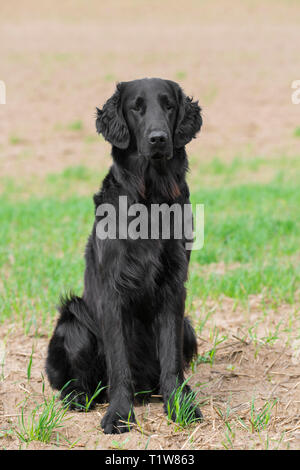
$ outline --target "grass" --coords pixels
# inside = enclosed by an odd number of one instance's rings
[[[78,250],[83,255],[84,242],[91,224],[93,205],[86,200],[75,197],[63,202],[54,198],[34,199],[17,205],[4,201],[1,210],[1,219],[5,221],[0,230],[3,244],[0,251],[1,276],[3,284],[3,290],[1,294],[0,315],[3,320],[13,313],[27,321],[33,318],[35,314],[42,318],[54,309],[57,301],[57,292],[72,288],[65,276],[69,275],[74,288],[78,291],[81,286],[80,278],[83,271],[83,256],[74,258],[74,253]],[[79,236],[78,226],[74,225],[75,220],[81,227],[82,246],[79,245]],[[61,276],[64,270],[65,275]]]
[[[101,142],[102,136],[100,135],[86,135],[84,138],[84,142],[87,144],[91,144],[98,143],[100,140]]]
[[[294,130],[294,136],[296,137],[300,137],[300,126],[298,127]]]
[[[101,381],[100,381],[97,386],[95,391],[91,397],[90,396],[90,400],[86,394],[85,399],[85,404],[83,405],[79,403],[76,403],[76,406],[86,412],[88,412],[90,409],[93,402],[97,397],[106,387],[106,386],[101,387]]]
[[[188,378],[178,387],[174,390],[169,399],[167,405],[167,416],[170,423],[173,421],[178,425],[177,427],[178,429],[187,427],[199,420],[195,416],[195,411],[199,404],[197,399],[197,395],[193,390],[187,393],[184,391],[188,382],[190,379]]]
[[[270,421],[271,417],[271,412],[275,405],[276,405],[277,401],[276,399],[272,401],[266,401],[266,402],[261,409],[257,410],[255,407],[255,399],[253,398],[251,406],[251,421],[252,430],[255,431],[259,432],[263,429],[266,429]]]
[[[46,181],[56,186],[61,182],[82,181],[90,181],[93,176],[93,171],[82,165],[72,167],[68,167],[58,174],[50,174],[46,177]]]
[[[27,380],[30,381],[31,375],[32,363],[33,359],[34,349],[32,345],[32,352],[31,352],[27,368]]]
[[[115,82],[116,80],[116,76],[114,74],[110,73],[109,73],[104,76],[104,80],[108,82]]]
[[[111,441],[111,444],[114,449],[120,450],[124,450],[127,443],[128,443],[129,439],[128,437],[126,438],[121,442],[114,440]]]
[[[267,297],[293,303],[300,279],[300,271],[297,257],[300,235],[300,185],[276,184],[272,183],[263,185],[255,184],[224,188],[210,189],[204,189],[192,192],[192,203],[205,202],[205,240],[203,249],[192,253],[193,268],[190,272],[190,292],[192,296],[205,298],[211,296],[216,298],[222,294],[232,298],[247,299],[249,295],[263,293]],[[222,275],[215,272],[206,274],[201,266],[224,262],[229,267]],[[231,264],[235,264],[233,268],[229,268]]]
[[[272,259],[285,255],[292,255],[297,252],[297,248],[300,232],[300,213],[299,209],[300,193],[300,186],[280,185],[271,184],[265,185],[252,184],[231,188],[211,189],[194,192],[192,196],[192,203],[204,202],[205,206],[205,245],[203,249],[194,253],[194,259],[201,264],[214,263],[220,261],[245,263],[259,261],[266,258]]]
[[[207,351],[203,354],[200,354],[193,360],[192,365],[192,370],[195,370],[196,366],[197,366],[202,363],[208,363],[211,365],[213,365],[218,346],[227,340],[227,336],[222,335],[221,337],[218,330],[218,328],[214,327],[213,330],[213,334],[211,340],[213,347]]]
[[[257,434],[259,439],[263,444],[264,449],[268,449],[270,445],[268,431],[272,425],[276,417],[272,415],[274,407],[276,407],[278,400],[276,399],[270,400],[266,400],[261,407],[257,408],[255,402],[255,397],[253,397],[250,405],[250,409],[247,415],[247,419],[240,417],[231,407],[229,402],[227,403],[225,408],[215,407],[216,412],[223,422],[224,426],[224,438],[221,442],[222,445],[226,450],[238,448],[235,443],[236,437],[238,433],[238,428],[241,428],[247,432],[249,441],[256,442],[253,439],[253,434]],[[280,444],[280,440],[279,440],[277,448]],[[266,442],[262,442],[264,438]]]
[[[46,397],[43,390],[43,402],[38,404],[31,410],[29,414],[26,413],[26,408],[28,399],[27,397],[20,406],[21,410],[21,415],[18,420],[18,426],[15,431],[17,436],[21,442],[28,443],[34,441],[39,441],[45,443],[50,443],[54,435],[58,433],[58,430],[64,426],[64,422],[66,418],[66,414],[68,409],[67,404],[67,396],[64,402],[57,401],[58,394],[53,394],[49,397]]]
[[[251,433],[255,432],[259,433],[267,428],[270,423],[272,416],[272,410],[276,406],[278,399],[271,400],[267,400],[262,407],[257,409],[255,403],[255,398],[254,396],[251,403],[250,414],[250,419],[249,417],[250,427],[246,424],[244,420],[240,418],[238,420],[241,425]]]
[[[57,122],[54,126],[54,130],[58,132],[61,132],[66,130],[69,131],[76,132],[81,131],[84,129],[84,125],[82,121],[80,120],[75,120],[63,125],[61,122]]]
[[[9,137],[9,143],[12,145],[17,145],[23,143],[23,139],[18,136],[14,134]]]
[[[193,171],[189,175],[190,183],[194,184],[195,188],[204,187],[209,187],[218,188],[216,187],[240,186],[242,182],[246,185],[254,181],[261,179],[263,183],[276,183],[281,182],[298,184],[300,173],[300,163],[299,156],[287,157],[284,154],[282,157],[270,158],[263,155],[253,157],[251,147],[225,160],[223,156],[217,155],[208,160],[202,160],[201,156],[192,154],[188,157]]]
[[[175,78],[178,80],[182,80],[186,79],[187,75],[187,73],[185,71],[179,70],[175,73]]]
[[[81,120],[77,120],[68,124],[67,129],[73,131],[78,131],[82,130],[84,126],[83,127],[83,122]]]

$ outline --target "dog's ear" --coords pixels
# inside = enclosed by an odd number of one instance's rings
[[[130,139],[129,131],[121,109],[121,97],[122,83],[119,83],[113,96],[107,100],[102,109],[95,108],[97,112],[96,125],[97,132],[102,134],[105,139],[115,146],[121,149],[125,149],[128,148]]]
[[[177,118],[177,122],[175,130],[174,140],[174,144],[175,148],[179,148],[183,147],[193,139],[200,130],[202,125],[201,109],[199,105],[198,106],[198,101],[194,101],[189,97],[184,94],[179,87],[178,97],[179,103],[179,109]]]

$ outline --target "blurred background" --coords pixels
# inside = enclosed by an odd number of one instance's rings
[[[192,318],[199,339],[199,354],[193,366],[192,385],[199,391],[207,420],[193,437],[196,448],[299,448],[299,371],[300,349],[299,285],[300,277],[300,106],[292,103],[292,82],[300,79],[300,4],[298,0],[186,0],[182,2],[167,0],[71,0],[19,1],[1,1],[0,32],[0,79],[6,83],[6,105],[0,105],[0,321],[0,363],[2,372],[0,383],[7,399],[0,403],[0,415],[14,416],[23,394],[36,397],[39,391],[48,340],[53,329],[59,295],[71,289],[80,295],[83,285],[85,243],[93,222],[93,197],[111,163],[110,146],[95,130],[95,112],[114,92],[116,82],[146,77],[160,77],[177,81],[187,94],[198,100],[203,109],[203,127],[199,136],[187,148],[190,164],[189,181],[193,203],[203,203],[205,208],[205,241],[203,250],[193,252],[188,283],[187,311]],[[105,448],[121,445],[126,448],[160,448],[190,448],[189,431],[171,435],[160,406],[151,408],[156,420],[143,422],[147,429],[145,436],[133,431],[127,444],[101,436],[101,445]],[[99,419],[96,415],[80,417],[76,429],[70,425],[62,430],[88,448],[96,448],[95,436],[99,435]],[[17,448],[20,440],[15,433],[16,422],[5,417],[5,432],[0,433],[0,443],[7,448]]]
[[[189,153],[196,155],[199,162],[207,161],[214,157],[232,159],[237,156],[248,158],[260,156],[271,158],[299,153],[300,140],[295,138],[294,133],[299,125],[299,107],[291,103],[291,82],[299,77],[299,30],[300,10],[297,0],[267,0],[223,1],[187,0],[184,4],[167,0],[114,0],[110,2],[74,0],[61,2],[28,0],[22,3],[12,0],[1,5],[0,33],[0,79],[6,82],[8,103],[0,108],[0,153],[1,174],[17,177],[18,173],[43,175],[49,171],[59,171],[70,165],[83,163],[96,169],[103,165],[109,165],[109,146],[95,138],[94,113],[95,106],[99,106],[112,94],[116,82],[155,76],[179,81],[187,93],[197,98],[203,107],[204,123],[202,136],[190,146]],[[268,175],[259,174],[259,178],[267,179],[272,176],[268,170]]]

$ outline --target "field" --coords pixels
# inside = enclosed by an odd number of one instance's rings
[[[300,105],[291,104],[291,83],[299,78],[299,34],[300,6],[296,0],[211,1],[187,0],[184,5],[168,0],[114,0],[108,3],[78,0],[58,2],[28,0],[24,5],[12,0],[1,5],[0,32],[0,79],[6,83],[6,105],[0,105],[0,449],[300,449]],[[47,345],[56,320],[56,307],[60,294],[71,289],[80,296],[83,285],[83,253],[93,220],[92,198],[111,163],[110,147],[95,131],[95,111],[113,92],[116,82],[145,76],[158,76],[178,81],[187,93],[198,99],[203,109],[204,125],[199,137],[187,147],[190,163],[189,182],[193,203],[203,203],[205,208],[205,241],[203,249],[193,252],[187,286],[188,294],[186,309],[197,331],[199,354],[187,376],[195,391],[205,418],[203,423],[183,426],[169,422],[159,399],[135,407],[138,422],[132,432],[119,436],[103,434],[99,423],[108,405],[98,405],[94,411],[78,413],[64,410],[47,382],[44,369]]]

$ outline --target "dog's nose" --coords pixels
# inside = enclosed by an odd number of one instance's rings
[[[167,142],[168,137],[166,133],[163,131],[152,131],[149,135],[149,141],[150,145],[155,146],[153,145],[160,146],[164,146]]]

